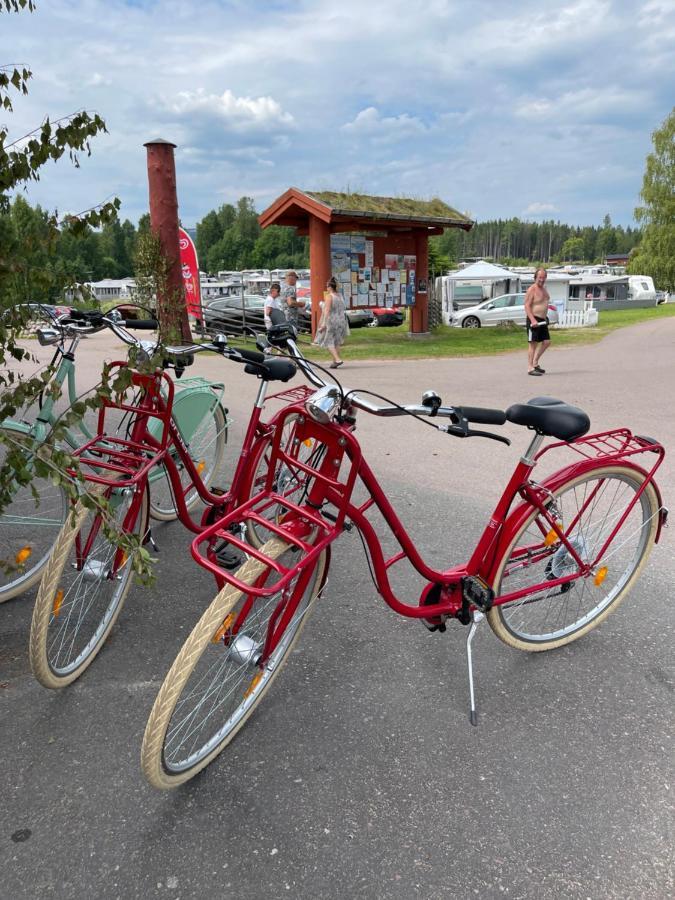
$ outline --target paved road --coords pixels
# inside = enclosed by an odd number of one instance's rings
[[[476,638],[480,727],[468,726],[464,631],[458,624],[442,636],[396,617],[376,598],[356,535],[347,535],[335,551],[329,587],[283,676],[230,749],[201,776],[179,791],[160,795],[144,783],[138,765],[139,742],[158,687],[183,638],[215,591],[208,576],[186,561],[187,535],[177,524],[156,530],[161,549],[154,588],[134,588],[108,646],[80,682],[59,695],[44,691],[30,677],[26,654],[30,596],[0,606],[0,751],[2,763],[0,814],[0,898],[23,898],[363,897],[662,898],[673,895],[673,743],[673,530],[666,531],[632,597],[592,635],[555,653],[527,655],[503,647],[486,628]],[[625,424],[662,439],[671,453],[660,478],[667,505],[674,506],[675,462],[675,319],[615,332],[598,345],[549,351],[546,376],[537,380],[526,375],[525,353],[478,359],[352,363],[341,372],[344,382],[411,403],[430,387],[448,402],[502,406],[546,392],[587,408],[596,429]],[[362,415],[358,434],[403,517],[436,565],[465,558],[527,438],[521,428],[507,427],[515,446],[447,439],[412,421],[383,422]],[[226,378],[236,448],[256,385],[237,366],[201,356],[195,370]],[[100,336],[82,346],[94,372],[106,347]],[[411,593],[420,587],[406,574],[400,582]]]

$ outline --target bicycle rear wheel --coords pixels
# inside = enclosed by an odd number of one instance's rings
[[[34,477],[32,482],[40,500],[35,499],[30,485],[13,484],[10,488],[11,497],[0,513],[0,604],[27,590],[37,582],[48,560],[52,548],[65,522],[68,506],[65,491],[52,483],[50,479]],[[11,439],[11,443],[0,442],[0,468],[4,465],[8,449],[14,449],[17,445],[31,440],[25,434],[8,427],[2,427],[3,432]]]
[[[180,651],[167,675],[156,699],[146,727],[141,754],[142,769],[149,782],[158,789],[171,789],[187,781],[208,765],[227,745],[253,712],[290,654],[323,583],[327,557],[325,551],[315,563],[303,589],[295,578],[283,592],[257,598],[228,585],[216,597],[202,616]],[[298,605],[279,642],[262,667],[258,665],[272,615],[280,602],[297,601]],[[238,571],[237,578],[251,585],[273,584],[278,577],[272,567],[251,558]],[[267,557],[292,568],[293,552],[284,541],[274,539],[265,544],[263,551]]]
[[[530,651],[541,651],[556,648],[574,641],[600,624],[628,593],[644,566],[654,543],[659,513],[657,494],[650,482],[646,487],[601,558],[596,562],[590,575],[546,589],[546,581],[574,574],[579,567],[566,547],[552,537],[550,526],[535,509],[518,532],[500,562],[494,584],[496,597],[541,585],[540,589],[504,605],[494,606],[486,617],[497,638],[512,647]],[[645,481],[645,476],[630,467],[601,466],[564,484],[554,492],[556,517],[569,542],[583,562],[591,564]]]
[[[44,687],[55,689],[64,687],[78,678],[91,663],[102,647],[118,617],[130,586],[133,572],[131,564],[103,532],[103,516],[99,511],[89,510],[80,501],[68,518],[54,547],[40,585],[32,618],[29,649],[32,672]],[[110,502],[114,527],[121,532],[141,536],[147,529],[147,489],[133,523],[125,523],[132,501],[132,493],[119,489],[105,492]]]
[[[206,488],[210,486],[223,458],[227,437],[227,418],[221,403],[216,403],[212,410],[207,411],[187,444],[190,456],[198,470]],[[177,510],[170,481],[165,466],[155,468],[150,477],[150,514],[153,519],[161,521],[171,521],[177,517]],[[168,450],[178,469],[183,487],[186,491],[190,484],[190,477],[175,449],[172,445]],[[193,488],[185,494],[186,508],[191,511],[199,500],[199,493]]]

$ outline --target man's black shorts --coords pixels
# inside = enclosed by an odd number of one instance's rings
[[[538,323],[536,326],[532,326],[529,320],[526,326],[528,342],[533,342],[538,343],[546,340],[550,340],[550,335],[548,327],[548,319],[546,318],[535,317]]]

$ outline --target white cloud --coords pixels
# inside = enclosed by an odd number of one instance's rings
[[[167,110],[179,116],[191,117],[201,113],[205,113],[226,121],[229,127],[236,131],[246,131],[251,129],[270,128],[277,126],[287,128],[295,125],[292,114],[284,111],[279,103],[271,97],[265,96],[255,98],[235,96],[229,88],[219,95],[206,93],[202,88],[196,91],[181,91],[173,99],[163,101]]]
[[[371,106],[360,111],[353,120],[341,126],[341,131],[348,135],[369,137],[377,141],[388,142],[407,139],[422,134],[428,130],[419,118],[403,113],[397,116],[382,116],[376,108]]]
[[[528,205],[523,212],[523,216],[533,216],[537,217],[558,212],[558,208],[552,203],[541,202],[537,201],[538,202],[533,202]]]
[[[598,88],[585,87],[578,90],[563,93],[558,97],[545,97],[523,101],[516,106],[516,115],[525,119],[545,119],[549,121],[584,122],[591,120],[602,121],[614,116],[628,116],[642,109],[648,101],[647,91],[611,86]]]

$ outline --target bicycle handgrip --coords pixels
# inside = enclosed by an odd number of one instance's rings
[[[255,363],[265,363],[269,359],[265,355],[259,352],[242,348],[236,348],[236,353],[240,355],[244,360]]]
[[[119,323],[128,329],[149,330],[157,330],[159,323],[157,320],[124,319]]]
[[[455,412],[470,422],[481,424],[503,425],[507,420],[505,411],[495,409],[466,407],[453,407]]]

